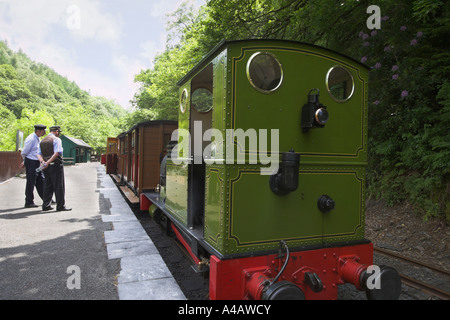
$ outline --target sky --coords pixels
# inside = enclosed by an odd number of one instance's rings
[[[152,67],[155,56],[164,51],[167,37],[166,25],[168,20],[167,14],[173,13],[183,1],[179,0],[0,0],[0,40],[7,41],[9,47],[14,51],[21,49],[28,57],[37,62],[43,63],[71,81],[75,81],[80,87],[95,96],[102,96],[114,100],[127,110],[131,109],[130,101],[140,86],[134,83],[134,76],[141,71]],[[205,4],[207,0],[189,0],[196,8]]]

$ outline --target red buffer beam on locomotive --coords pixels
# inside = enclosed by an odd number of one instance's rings
[[[210,299],[225,300],[245,299],[254,300],[328,300],[337,298],[337,287],[342,284],[351,283],[359,290],[365,290],[369,298],[388,299],[397,299],[400,294],[399,290],[400,286],[398,275],[394,269],[386,268],[378,275],[374,274],[373,281],[367,273],[367,269],[372,263],[372,244],[364,244],[364,245],[297,252],[287,255],[275,255],[228,260],[222,261],[216,257],[211,257],[210,274],[210,292],[215,293]],[[368,289],[367,281],[380,282],[380,289]]]

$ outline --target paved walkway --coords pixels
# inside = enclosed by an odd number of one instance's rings
[[[89,163],[65,168],[66,184],[66,205],[74,210],[69,212],[61,212],[51,211],[43,213],[40,209],[24,209],[25,179],[15,178],[0,185],[0,300],[55,300],[137,300],[141,299],[156,300],[173,300],[185,298],[157,251],[133,213],[104,169],[99,163]],[[43,201],[36,194],[35,203],[41,205]]]

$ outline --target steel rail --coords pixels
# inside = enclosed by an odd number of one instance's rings
[[[441,299],[446,300],[450,300],[450,293],[443,290],[434,286],[430,285],[418,280],[409,277],[403,274],[400,274],[400,278],[401,278],[403,283],[409,286],[420,290],[433,296],[435,296]]]
[[[437,287],[412,278],[403,274],[400,274],[400,277],[403,283],[409,286],[444,300],[450,300],[450,293]],[[444,275],[446,276],[450,276],[450,272],[446,270],[421,262],[411,258],[405,257],[387,250],[379,248],[374,248],[374,252],[375,252],[414,264],[419,266],[424,267]]]
[[[439,268],[419,261],[411,258],[405,257],[390,251],[383,249],[374,247],[374,251],[382,254],[394,257],[398,259],[424,267],[442,274],[446,276],[450,276],[450,272],[444,269]]]

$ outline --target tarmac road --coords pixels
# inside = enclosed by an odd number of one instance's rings
[[[102,187],[98,178],[98,162],[65,168],[66,184],[66,206],[74,209],[69,212],[42,212],[40,208],[24,209],[26,179],[16,178],[0,184],[0,300],[118,300],[117,277],[120,271],[120,259],[108,259],[104,236],[104,232],[112,229],[112,224],[103,222],[101,214],[108,213],[108,203],[103,201],[99,191]],[[42,206],[42,201],[35,191],[35,203]]]

